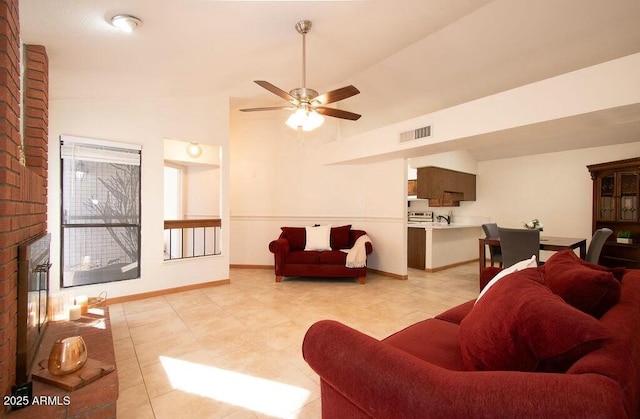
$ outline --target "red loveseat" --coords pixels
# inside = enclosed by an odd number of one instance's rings
[[[365,284],[367,272],[366,259],[364,266],[352,268],[346,266],[347,253],[341,250],[352,249],[359,238],[367,233],[362,230],[352,230],[350,225],[330,228],[330,240],[325,250],[304,250],[307,245],[307,227],[282,227],[280,237],[269,244],[269,250],[274,254],[275,282],[281,282],[283,276],[328,277],[358,278],[361,284]],[[372,242],[368,241],[364,244],[367,256],[373,252]]]
[[[322,418],[525,418],[639,418],[640,412],[640,270],[609,270],[580,261],[564,252],[558,252],[541,267],[525,269],[505,276],[489,288],[482,298],[459,305],[433,318],[419,322],[380,341],[335,321],[324,320],[310,326],[303,343],[303,357],[321,378]]]

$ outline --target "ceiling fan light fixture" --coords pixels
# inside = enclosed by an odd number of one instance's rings
[[[138,27],[142,25],[142,20],[134,16],[125,14],[120,14],[112,17],[111,20],[111,24],[115,27],[125,32],[130,33]]]
[[[314,111],[309,111],[301,108],[298,109],[287,119],[286,124],[293,129],[301,129],[304,131],[310,131],[319,127],[324,123],[324,119],[321,115]]]

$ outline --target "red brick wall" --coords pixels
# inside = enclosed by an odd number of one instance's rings
[[[48,86],[48,60],[44,46],[25,46],[25,54],[24,137],[24,149],[21,148],[20,104],[22,100],[20,93],[20,65],[18,0],[0,0],[0,390],[5,394],[9,394],[15,382],[17,290],[17,251],[19,244],[46,231],[47,193]],[[25,159],[20,158],[23,150]]]

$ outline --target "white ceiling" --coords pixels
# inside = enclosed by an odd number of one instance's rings
[[[50,59],[50,99],[224,94],[249,103],[270,106],[284,104],[280,99],[251,82],[264,79],[287,91],[301,86],[301,37],[293,27],[301,19],[313,20],[313,27],[307,38],[307,86],[322,92],[348,84],[356,85],[362,93],[336,105],[364,115],[358,122],[342,122],[342,135],[355,134],[609,60],[640,52],[640,0],[415,0],[289,1],[153,0],[20,0],[21,37],[24,43],[45,45]],[[624,110],[625,129],[616,124],[611,134],[603,135],[607,143],[629,142],[630,133],[640,142],[640,116],[637,108]],[[143,25],[132,34],[123,34],[108,24],[109,17],[121,13],[133,14],[143,20]],[[584,121],[578,118],[555,125],[569,131],[566,147],[581,147],[577,133]],[[488,147],[504,146],[497,137],[484,139]],[[491,153],[477,146],[477,157],[483,159]],[[611,114],[601,120],[616,120]],[[544,141],[557,147],[554,141]]]

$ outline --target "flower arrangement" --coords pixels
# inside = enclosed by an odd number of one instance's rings
[[[532,219],[530,220],[522,223],[525,228],[530,229],[536,229],[540,231],[543,231],[543,226],[541,222],[537,219]]]

